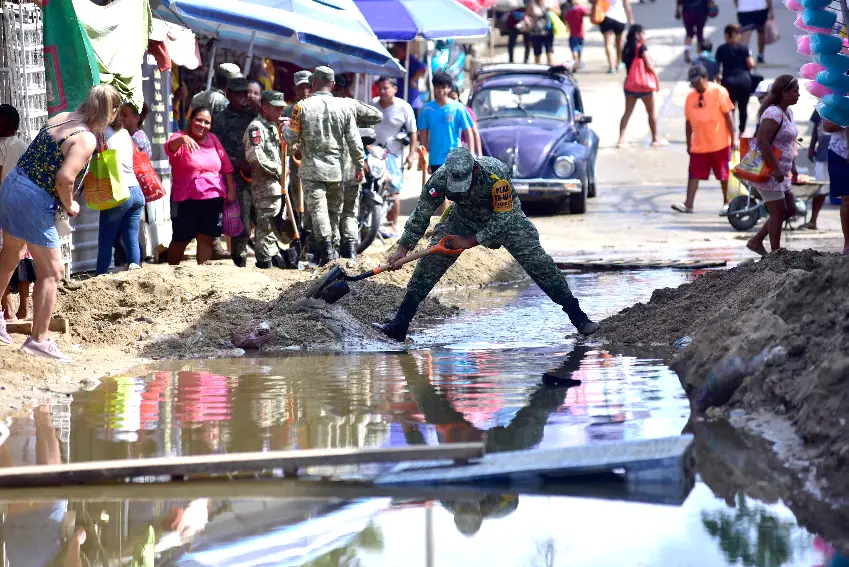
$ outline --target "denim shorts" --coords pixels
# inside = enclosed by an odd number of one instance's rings
[[[59,235],[55,225],[55,215],[59,205],[54,197],[27,177],[18,167],[9,173],[0,189],[0,229],[19,239],[34,245],[47,248],[58,248],[60,244]]]

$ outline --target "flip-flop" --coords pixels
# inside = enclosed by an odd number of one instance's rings
[[[660,139],[651,143],[652,147],[665,147],[669,145],[669,141],[665,139]]]
[[[757,247],[752,246],[749,241],[746,244],[746,248],[753,252],[757,253],[758,254],[762,257],[766,256],[767,255],[767,251],[762,243],[761,246]]]
[[[848,247],[844,249],[842,254],[845,255],[849,255],[849,247]]]
[[[622,142],[617,144],[617,149],[628,149],[631,147],[629,143],[626,142]]]
[[[682,203],[679,203],[671,205],[671,208],[676,211],[682,213],[693,214],[694,210],[690,208],[688,208]]]
[[[398,238],[398,234],[396,232],[389,230],[381,230],[379,233],[382,238],[387,239],[391,239]]]
[[[815,226],[817,225],[812,225],[812,223],[808,222],[809,223],[805,223],[801,228],[809,230],[813,230],[815,231],[819,229]]]

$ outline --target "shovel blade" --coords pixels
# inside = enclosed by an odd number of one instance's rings
[[[344,273],[338,265],[332,267],[325,275],[308,288],[305,294],[305,297],[318,299],[323,289],[337,281],[344,280]]]
[[[349,285],[347,281],[341,280],[343,281],[338,281],[331,284],[322,289],[320,293],[320,298],[330,305],[334,303],[349,293],[350,289]]]

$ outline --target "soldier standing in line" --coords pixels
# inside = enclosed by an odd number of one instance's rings
[[[189,111],[185,114],[190,115],[192,108],[198,108],[202,106],[209,108],[214,122],[216,115],[225,109],[229,103],[226,94],[228,87],[229,81],[235,78],[242,77],[239,67],[232,63],[221,63],[214,78],[214,86],[209,90],[202,91],[196,94],[191,100]]]
[[[300,201],[302,188],[299,175],[300,149],[298,145],[291,145],[288,150],[289,156],[289,192],[293,203]],[[293,109],[296,104],[310,96],[311,90],[312,73],[308,71],[299,71],[294,74],[295,100],[285,108],[283,114],[284,118],[291,119]],[[314,240],[311,235],[312,229],[310,216],[304,211],[303,218],[298,220],[308,234],[302,236],[302,240],[306,245],[308,253],[316,254]]]
[[[343,155],[350,153],[355,173],[355,180],[361,182],[364,176],[364,153],[354,117],[340,101],[332,96],[334,84],[334,71],[327,67],[321,66],[314,69],[312,86],[313,95],[295,105],[290,122],[284,131],[284,136],[288,144],[300,144],[302,159],[299,171],[308,209],[311,216],[319,256],[317,264],[324,265],[335,258],[332,236],[332,227],[339,224]]]
[[[357,180],[354,164],[348,155],[343,155],[343,164],[342,199],[339,225],[333,226],[333,237],[334,245],[339,251],[341,257],[352,261],[356,260],[356,249],[359,239],[358,208],[361,180]],[[351,98],[339,98],[340,103],[344,104],[352,115],[358,128],[370,128],[378,124],[382,119],[382,113],[376,108]]]
[[[281,196],[282,192],[281,179],[283,166],[281,150],[281,143],[278,127],[285,104],[284,95],[276,91],[264,91],[262,95],[261,111],[259,116],[250,123],[244,137],[244,145],[246,158],[251,167],[251,196],[256,215],[255,246],[257,268],[267,269],[272,266],[272,262],[279,267],[283,267],[280,257],[280,243],[274,230],[274,218],[280,213],[282,204]]]
[[[450,237],[447,247],[453,249],[468,249],[480,245],[494,249],[504,246],[540,288],[556,303],[560,305],[580,334],[586,336],[592,335],[600,327],[581,310],[578,300],[573,296],[565,277],[540,244],[537,230],[524,214],[510,179],[510,168],[499,160],[489,157],[475,158],[466,148],[455,148],[449,153],[444,165],[437,170],[424,186],[418,204],[406,224],[397,249],[388,260],[393,264],[415,247],[429,225],[432,214],[448,199],[453,203],[446,219],[435,227],[431,246],[444,237]],[[395,318],[389,322],[373,325],[387,336],[401,342],[405,340],[409,325],[419,305],[459,256],[435,254],[419,260]]]
[[[252,203],[250,182],[251,166],[246,160],[244,137],[249,125],[258,115],[249,108],[248,94],[249,82],[241,77],[230,80],[227,97],[230,104],[213,120],[212,132],[218,138],[235,169],[234,176],[237,198],[240,208],[241,219],[245,229],[241,236],[231,238],[231,257],[236,266],[245,268],[247,260],[247,249],[252,217],[251,212]]]

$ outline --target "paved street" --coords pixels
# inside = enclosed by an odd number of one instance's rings
[[[590,201],[586,216],[547,215],[544,208],[527,207],[540,231],[543,243],[550,252],[559,255],[588,254],[601,257],[637,252],[642,255],[680,256],[693,249],[712,249],[721,256],[738,259],[755,257],[743,248],[749,234],[735,231],[726,219],[718,216],[721,200],[718,182],[712,181],[702,184],[695,203],[697,213],[685,215],[672,211],[669,206],[684,199],[688,159],[685,148],[683,103],[690,88],[686,81],[687,66],[683,61],[683,27],[674,17],[672,2],[634,4],[635,21],[648,29],[648,45],[661,79],[661,89],[657,96],[660,134],[671,143],[666,148],[651,148],[646,114],[639,104],[626,131],[631,149],[616,149],[619,122],[624,105],[622,90],[625,74],[608,75],[601,35],[595,26],[588,26],[584,56],[587,67],[576,75],[587,111],[593,118],[592,126],[602,139],[597,168],[599,183],[598,198]],[[780,43],[767,47],[767,64],[758,68],[768,81],[784,73],[796,74],[805,58],[795,52],[793,14],[777,3],[776,14],[781,34]],[[826,205],[820,217],[820,230],[785,234],[785,246],[795,249],[812,247],[825,251],[840,251],[842,244],[837,207]],[[707,33],[716,47],[723,42],[722,27],[737,19],[732,0],[719,0],[720,16],[710,21]],[[802,88],[802,100],[793,108],[806,148],[811,127],[808,121],[816,101]],[[412,174],[404,195],[403,212],[408,213],[417,200],[420,184]],[[567,45],[562,41],[556,48],[555,58],[559,61],[570,59]],[[753,132],[757,101],[751,98],[748,134]],[[497,48],[495,61],[507,61],[505,40]],[[800,158],[799,171],[813,170],[804,150]]]

